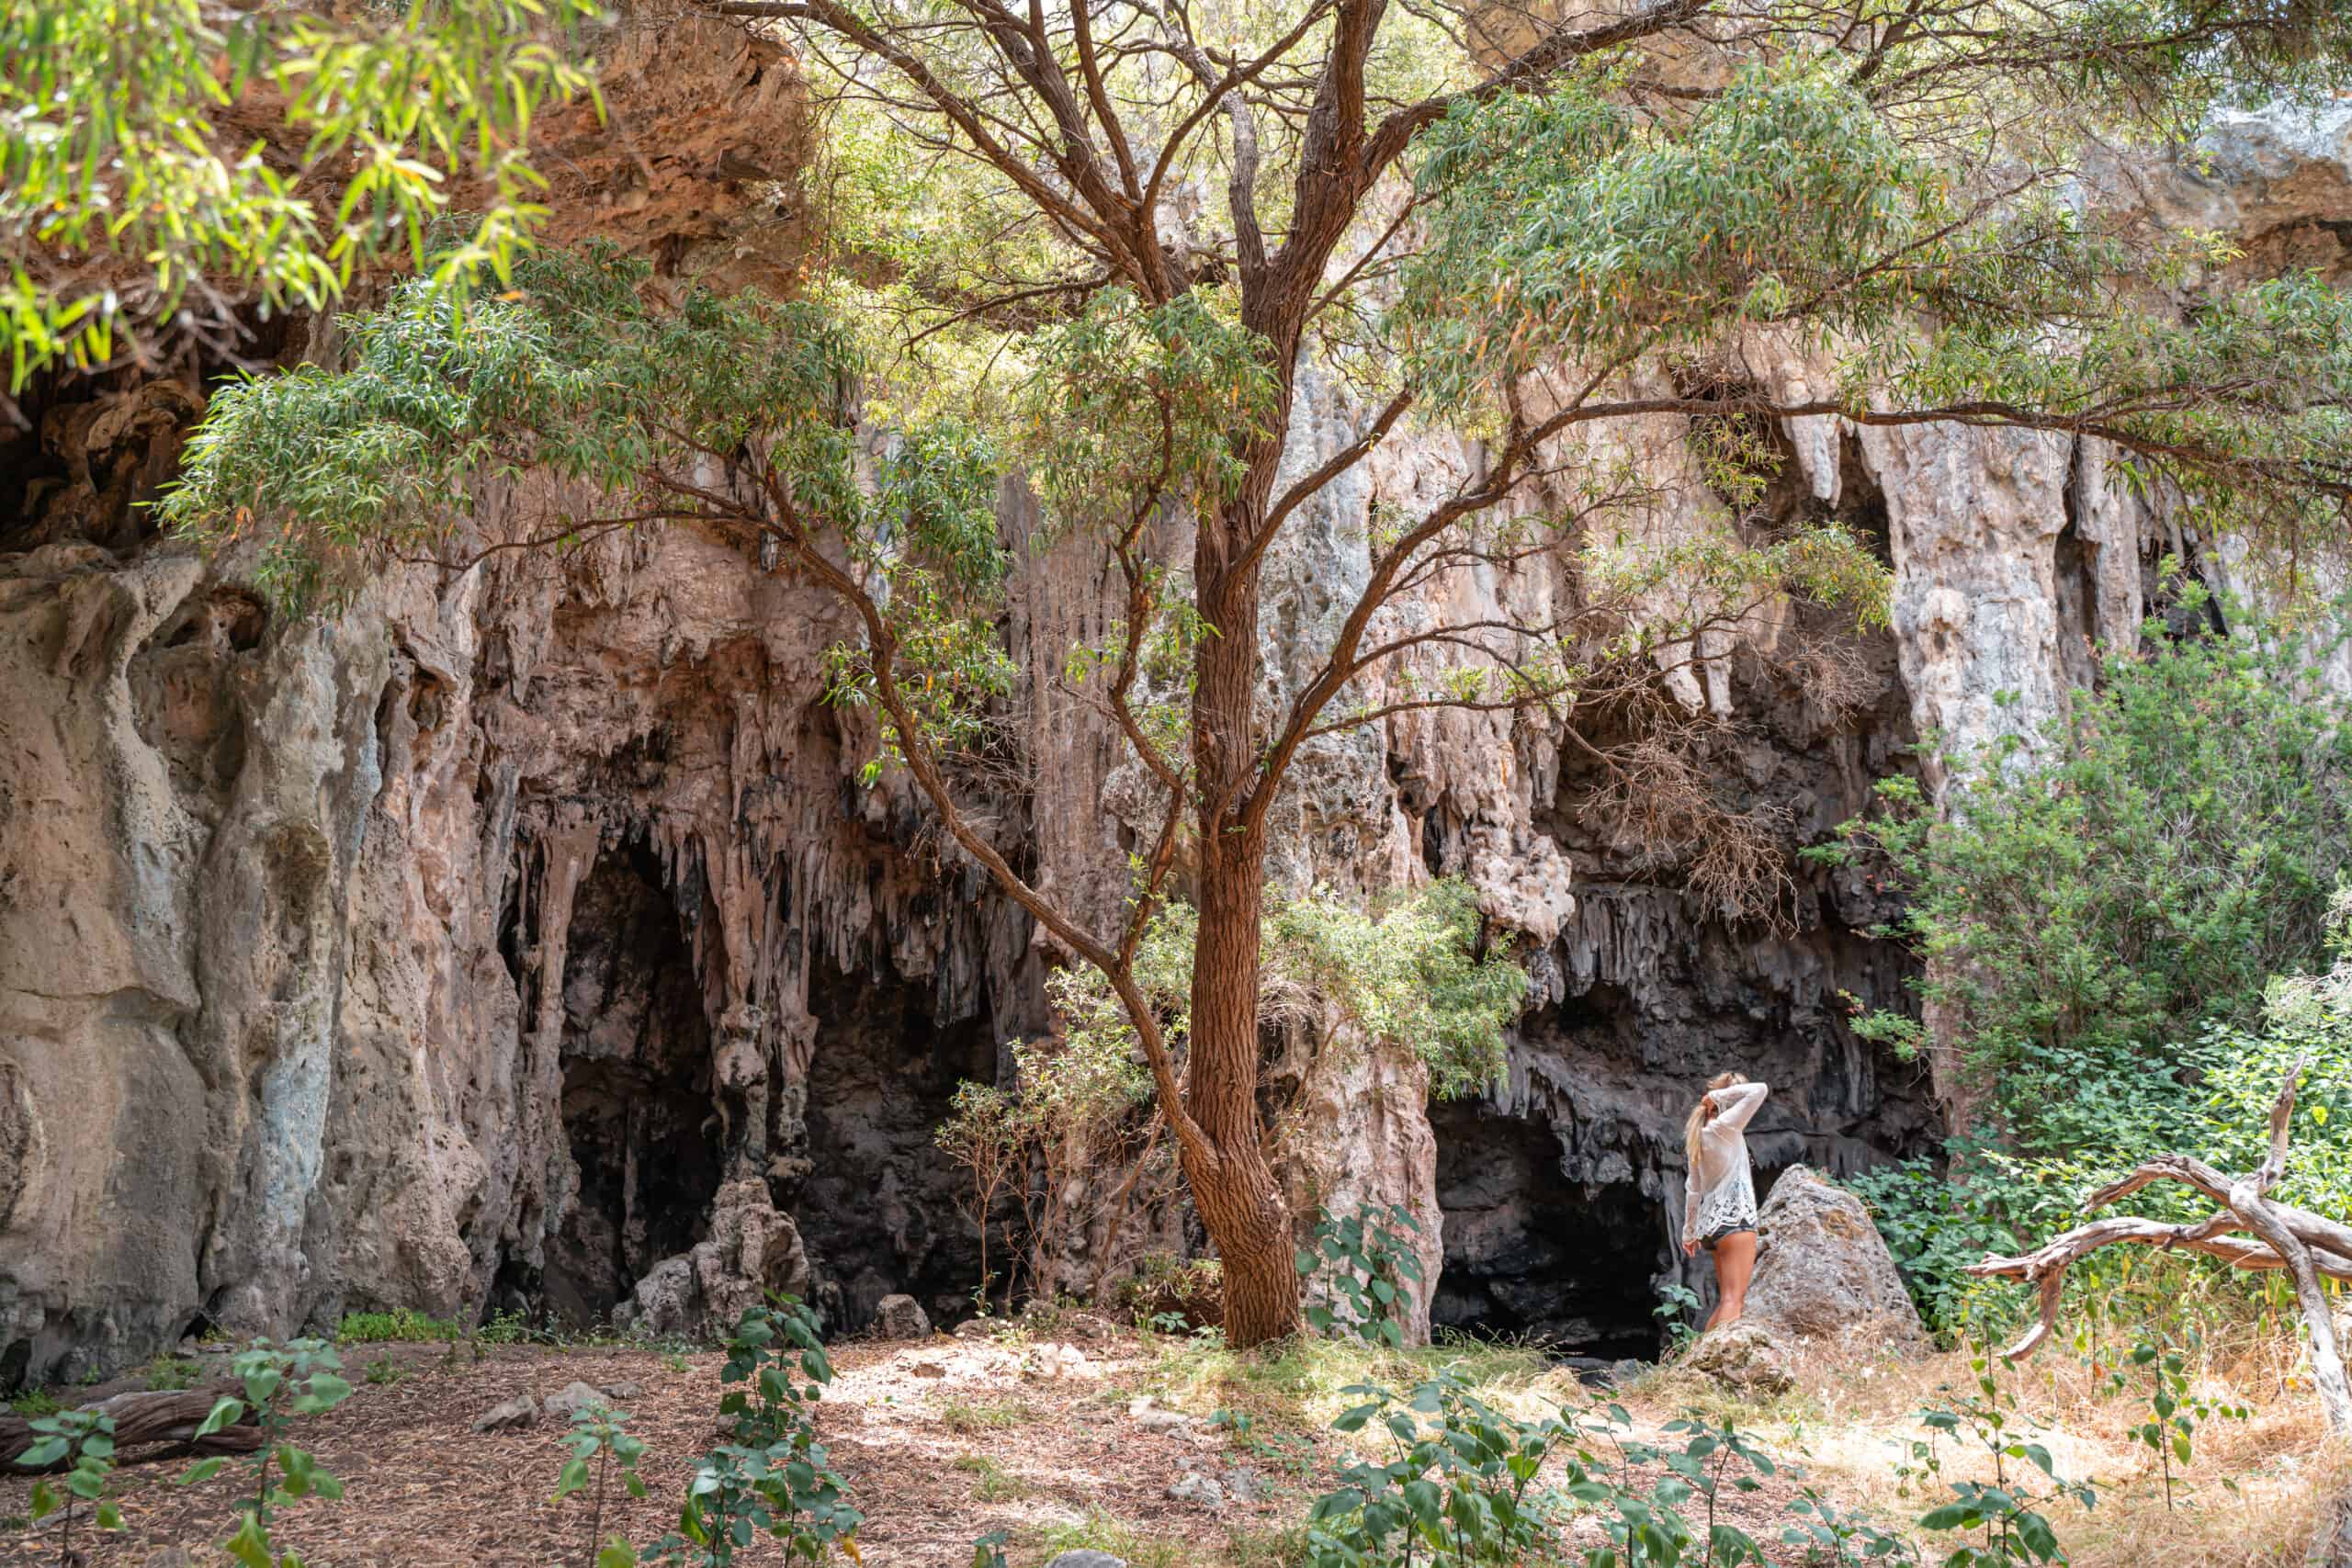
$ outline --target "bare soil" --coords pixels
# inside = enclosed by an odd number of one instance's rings
[[[967,1568],[977,1536],[1004,1530],[1012,1568],[1033,1568],[1069,1545],[1102,1545],[1143,1568],[1270,1568],[1295,1561],[1295,1528],[1341,1456],[1327,1426],[1341,1378],[1316,1367],[1272,1375],[1094,1324],[1053,1340],[958,1338],[844,1344],[832,1350],[839,1375],[820,1408],[820,1432],[868,1520],[857,1538],[863,1562],[887,1568]],[[343,1405],[304,1423],[299,1438],[347,1488],[344,1502],[304,1501],[279,1513],[276,1542],[314,1566],[587,1563],[592,1505],[584,1494],[553,1504],[564,1423],[547,1417],[529,1429],[475,1434],[471,1423],[493,1404],[526,1392],[543,1400],[571,1382],[639,1385],[628,1426],[646,1441],[647,1499],[608,1498],[604,1528],[645,1546],[669,1529],[697,1457],[722,1436],[718,1415],[723,1356],[610,1347],[352,1345],[342,1352],[356,1392]],[[219,1547],[251,1482],[240,1465],[192,1488],[176,1484],[184,1461],[129,1468],[115,1480],[125,1530],[97,1539],[85,1562],[96,1568],[228,1563]],[[1807,1561],[1779,1540],[1801,1484],[1873,1502],[1870,1455],[1847,1464],[1821,1450],[1820,1410],[1803,1394],[1754,1414],[1769,1446],[1808,1473],[1784,1469],[1729,1503],[1725,1516],[1765,1544],[1781,1568]],[[28,1527],[29,1481],[0,1478],[0,1564],[57,1561],[55,1520]],[[1168,1495],[1187,1472],[1227,1477],[1238,1465],[1255,1472],[1270,1495],[1211,1507]],[[1568,1381],[1531,1356],[1502,1368],[1498,1403],[1543,1399]],[[1656,1438],[1685,1393],[1665,1382],[1625,1397],[1644,1436]],[[1841,1413],[1839,1441],[1857,1453],[1899,1441],[1856,1412]],[[1198,1417],[1224,1405],[1251,1411],[1261,1442],[1253,1449]],[[1196,1417],[1162,1430],[1129,1412],[1145,1396]],[[2256,1547],[2243,1562],[2289,1561],[2283,1538],[2275,1559]],[[1598,1524],[1584,1520],[1577,1546],[1600,1543]],[[781,1562],[772,1543],[761,1543],[746,1561]],[[76,1401],[139,1383],[70,1392]]]

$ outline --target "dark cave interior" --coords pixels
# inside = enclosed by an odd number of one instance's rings
[[[1555,1131],[1542,1117],[1509,1114],[1482,1100],[1451,1100],[1430,1106],[1438,1149],[1437,1192],[1444,1222],[1444,1258],[1431,1314],[1435,1325],[1481,1337],[1519,1339],[1559,1353],[1606,1359],[1655,1357],[1660,1341],[1653,1278],[1666,1262],[1664,1217],[1632,1182],[1581,1183],[1566,1176]]]
[[[850,1331],[865,1327],[885,1294],[910,1294],[943,1326],[969,1315],[979,1276],[978,1243],[956,1206],[965,1188],[962,1171],[938,1151],[934,1139],[960,1080],[996,1081],[997,1044],[986,1014],[942,1022],[932,987],[888,972],[846,974],[827,965],[810,978],[809,1006],[818,1028],[806,1103],[809,1173],[779,1199],[797,1222],[817,1278],[816,1297],[831,1325]]]
[[[541,1286],[548,1309],[582,1324],[605,1316],[650,1266],[695,1244],[719,1181],[720,1159],[710,1092],[711,1040],[704,1003],[684,931],[651,849],[639,841],[604,853],[576,895],[565,974],[562,1122],[579,1177],[579,1194],[549,1251]]]

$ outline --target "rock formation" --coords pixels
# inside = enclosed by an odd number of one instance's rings
[[[201,387],[122,372],[29,395],[33,432],[0,442],[0,1383],[139,1359],[194,1326],[282,1333],[363,1307],[628,1313],[664,1329],[722,1318],[747,1290],[805,1283],[836,1325],[859,1326],[892,1294],[953,1323],[977,1276],[977,1252],[929,1135],[958,1078],[994,1076],[1006,1041],[1048,1027],[1040,978],[1054,957],[899,784],[860,785],[871,730],[822,698],[822,649],[846,630],[826,600],[763,567],[754,546],[684,529],[606,537],[567,556],[495,553],[463,570],[403,565],[328,624],[274,623],[236,555],[208,565],[150,534],[138,507],[170,473]],[[1624,833],[1595,781],[1542,724],[1452,712],[1325,738],[1308,749],[1275,829],[1280,881],[1370,896],[1440,873],[1473,882],[1497,940],[1521,942],[1534,982],[1500,1090],[1427,1109],[1418,1063],[1324,1032],[1283,1133],[1300,1201],[1403,1202],[1443,1236],[1430,1317],[1616,1352],[1654,1347],[1654,1283],[1684,1269],[1668,1230],[1680,1196],[1679,1117],[1704,1075],[1734,1063],[1776,1089],[1750,1136],[1767,1179],[1799,1161],[1836,1173],[1930,1145],[1939,1125],[1928,1086],[1851,1034],[1850,1012],[1900,997],[1905,960],[1867,933],[1891,908],[1855,874],[1794,874],[1776,923],[1735,921],[1690,889],[1689,862]],[[1928,727],[1972,745],[2052,714],[2091,639],[2127,637],[2148,601],[2154,554],[2183,542],[2111,484],[2094,445],[1926,428],[1882,437],[1803,421],[1788,431],[1784,515],[1838,513],[1885,543],[1897,580],[1894,630],[1855,641],[1796,623],[1707,651],[1689,697],[1730,720],[1710,744],[1716,778],[1790,848],[1822,840]],[[1051,680],[1058,651],[1115,613],[1100,570],[1066,546],[1034,551],[1035,503],[1008,486],[1001,525],[1021,562],[1003,630],[1035,682],[1015,700],[1024,756],[985,813],[999,841],[1082,910],[1114,908],[1144,789],[1101,716]],[[734,147],[695,144],[696,83],[791,122],[778,59],[684,31],[628,43],[616,103],[677,122],[661,169],[582,141],[575,213],[655,253],[670,276],[762,282],[791,255],[743,248],[784,222]],[[1480,459],[1472,443],[1429,433],[1395,440],[1315,501],[1268,563],[1262,637],[1267,703],[1279,703],[1367,570],[1370,523],[1425,502]],[[1517,572],[1440,576],[1400,615],[1453,623],[1560,601],[1575,585],[1545,560]],[[1658,527],[1731,527],[1666,423],[1641,435],[1668,498]],[[1302,471],[1351,438],[1363,413],[1310,376],[1297,407],[1291,459]],[[472,545],[515,538],[533,492],[499,482],[464,499]],[[1807,637],[1838,661],[1842,700],[1826,705],[1802,671]],[[2242,216],[2308,183],[2274,169]],[[1805,374],[1758,348],[1758,378]]]
[[[1759,1211],[1760,1254],[1746,1303],[1744,1319],[1782,1338],[1823,1340],[1836,1347],[1898,1350],[1923,1350],[1928,1342],[1921,1321],[1882,1237],[1862,1204],[1852,1193],[1832,1185],[1808,1168],[1797,1167],[1782,1172]]]

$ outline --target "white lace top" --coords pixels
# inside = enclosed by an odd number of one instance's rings
[[[1685,1240],[1707,1237],[1725,1229],[1753,1229],[1757,1222],[1758,1207],[1744,1129],[1769,1094],[1768,1085],[1747,1082],[1713,1092],[1718,1111],[1701,1131],[1700,1166],[1688,1175],[1682,1235]]]

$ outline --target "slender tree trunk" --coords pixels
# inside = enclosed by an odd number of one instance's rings
[[[1254,565],[1228,570],[1237,541],[1248,538],[1254,510],[1204,520],[1196,563],[1203,611],[1218,632],[1203,639],[1197,657],[1193,733],[1197,775],[1201,782],[1199,923],[1192,973],[1188,1108],[1210,1147],[1184,1153],[1185,1172],[1200,1213],[1223,1262],[1227,1337],[1238,1347],[1295,1335],[1300,1325],[1300,1284],[1293,1266],[1288,1206],[1263,1145],[1258,1108],[1260,949],[1265,852],[1262,833],[1241,819],[1243,786],[1256,764],[1253,711],[1257,682],[1257,574]]]

